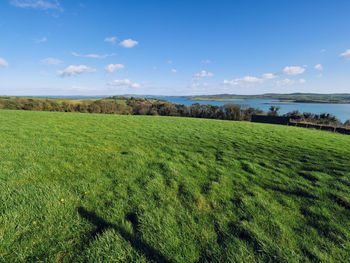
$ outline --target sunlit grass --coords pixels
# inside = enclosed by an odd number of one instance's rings
[[[240,122],[187,118],[42,112],[0,110],[0,262],[257,262],[346,262],[350,255],[350,136],[293,127]]]

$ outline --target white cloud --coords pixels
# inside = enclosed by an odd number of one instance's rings
[[[320,49],[322,50],[319,52],[324,53],[328,50],[324,49]]]
[[[168,60],[167,64],[168,63],[169,64],[173,64],[173,61],[172,60]]]
[[[96,69],[88,67],[89,66],[83,65],[78,65],[80,66],[73,65],[71,65],[62,71],[57,71],[58,75],[62,77],[69,76],[74,76],[85,72],[88,73],[92,73],[97,71]]]
[[[94,58],[103,59],[111,56],[115,56],[116,54],[113,53],[111,54],[97,55],[99,54],[89,54],[85,55],[79,54],[75,52],[72,52],[72,55],[78,57]]]
[[[118,44],[126,48],[131,48],[137,45],[138,45],[138,41],[136,41],[131,39],[127,39],[122,41]]]
[[[274,74],[270,73],[264,73],[266,74],[262,74],[262,78],[266,80],[270,79],[274,79],[278,77]]]
[[[210,64],[212,62],[208,59],[204,60],[202,60],[202,63],[205,64]]]
[[[196,88],[200,86],[200,83],[196,82],[194,83],[192,83],[191,86],[192,88]]]
[[[63,10],[58,0],[11,0],[10,3],[11,5],[22,8],[30,8],[44,10],[57,10],[62,12]]]
[[[213,73],[205,71],[206,70],[203,70],[199,73],[197,73],[193,76],[198,77],[213,77],[214,75]]]
[[[323,69],[323,68],[322,64],[317,64],[313,67],[316,69],[322,71]]]
[[[127,79],[123,79],[121,80],[114,80],[107,83],[107,85],[114,86],[124,86],[134,88],[139,88],[141,87],[140,84],[130,81],[132,80]]]
[[[244,84],[249,84],[262,83],[264,81],[263,79],[251,76],[246,76],[242,78],[237,78],[230,80],[224,80],[223,83],[225,85],[236,86]]]
[[[282,86],[284,86],[294,84],[295,81],[287,78],[286,79],[280,80],[275,82],[275,85],[279,87]]]
[[[177,73],[177,69],[171,69],[171,72],[176,73]]]
[[[113,44],[116,44],[117,37],[113,36],[115,37],[107,37],[103,40],[106,42],[109,42]]]
[[[340,54],[340,58],[345,59],[350,59],[350,49],[347,49],[346,51]]]
[[[35,39],[35,42],[40,43],[48,42],[46,41],[49,40],[45,37],[40,38],[42,39]]]
[[[304,79],[295,80],[286,78],[287,79],[280,80],[275,82],[275,85],[278,87],[282,86],[286,86],[296,84],[302,84],[306,83],[306,80]]]
[[[298,66],[287,66],[283,69],[283,73],[289,75],[297,75],[301,74],[305,72],[305,68]]]
[[[44,59],[40,62],[50,65],[58,65],[64,62],[62,61],[61,60],[50,57],[49,57]]]
[[[259,78],[251,76],[246,76],[242,78],[242,81],[252,83],[262,82],[263,80]]]
[[[0,57],[0,66],[7,67],[8,67],[9,64],[8,63],[6,60]]]
[[[119,70],[124,68],[126,67],[122,64],[110,64],[106,66],[105,65],[105,70],[109,72],[113,72],[117,70]]]

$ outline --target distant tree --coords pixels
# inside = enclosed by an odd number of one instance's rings
[[[192,104],[190,107],[190,116],[193,117],[200,117],[201,109],[201,105],[198,103],[194,103],[196,104]]]
[[[288,117],[293,120],[295,121],[299,121],[302,120],[303,116],[298,110],[294,110],[296,111],[289,112],[283,115],[284,117]]]
[[[344,124],[343,127],[348,128],[350,128],[350,120],[347,120],[347,122],[346,120]]]
[[[269,116],[277,116],[279,115],[278,110],[279,112],[280,108],[279,106],[272,106],[269,108],[269,112],[266,114]]]
[[[230,120],[237,120],[235,121],[241,120],[241,105],[238,104],[228,103],[223,106],[226,117],[225,119]]]

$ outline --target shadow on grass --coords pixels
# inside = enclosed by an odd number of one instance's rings
[[[267,188],[271,189],[271,190],[279,192],[284,194],[291,195],[302,198],[317,199],[318,199],[318,197],[302,189],[297,188],[292,190],[286,189],[279,187],[271,186],[267,186]]]
[[[107,222],[103,218],[99,217],[96,213],[92,211],[88,211],[82,207],[78,207],[77,210],[80,216],[96,226],[96,229],[90,233],[90,240],[95,239],[97,235],[102,234],[106,230],[110,228],[118,232],[133,248],[142,253],[146,256],[149,261],[162,262],[168,263],[172,262],[169,260],[157,250],[145,243],[139,238],[138,219],[136,214],[132,213],[128,214],[126,217],[132,224],[135,234],[131,234],[122,227],[112,223]]]

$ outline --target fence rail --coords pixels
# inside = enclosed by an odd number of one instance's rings
[[[290,119],[289,117],[273,116],[256,115],[252,115],[252,117],[251,121],[254,122],[263,123],[276,124],[293,126],[307,128],[315,129],[319,130],[335,132],[343,134],[350,135],[350,129],[346,128],[332,126],[315,124],[311,123],[303,122],[297,122]]]

